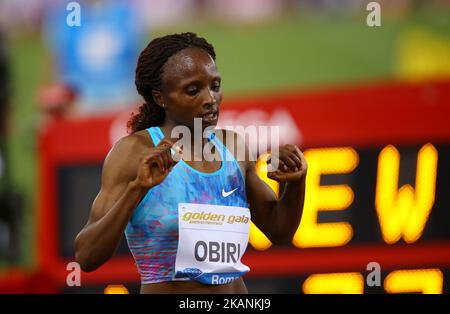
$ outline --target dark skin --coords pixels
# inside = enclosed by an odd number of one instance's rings
[[[164,140],[155,147],[147,131],[143,130],[125,137],[116,143],[106,158],[103,167],[101,189],[93,204],[88,222],[75,239],[75,258],[84,271],[92,271],[98,268],[113,255],[119,244],[126,226],[137,206],[148,190],[163,181],[177,162],[171,157],[170,149],[177,138],[169,138],[173,127],[183,124],[193,130],[193,122],[196,117],[202,118],[203,126],[216,125],[222,96],[220,85],[220,77],[213,59],[204,50],[189,48],[181,51],[168,59],[163,69],[163,87],[161,91],[153,91],[153,96],[158,105],[165,109],[166,114],[161,129],[165,136]],[[279,199],[266,183],[259,178],[256,172],[255,162],[251,160],[249,150],[245,147],[246,159],[239,162],[246,184],[246,192],[253,223],[275,244],[289,243],[298,227],[303,209],[307,165],[302,153],[295,144],[280,146],[279,153],[271,155],[272,161],[279,161],[279,169],[268,172],[268,177],[279,182],[287,183],[284,192]],[[242,278],[223,285],[206,285],[195,282],[170,282],[142,285],[140,293],[248,293]],[[220,158],[216,151],[217,158],[213,161],[184,161],[199,171],[209,173],[218,170],[222,164]],[[230,149],[233,144],[236,153],[239,145],[245,145],[238,135],[229,131],[223,131],[223,143]],[[227,134],[234,142],[227,141]],[[176,147],[179,154],[184,153]]]

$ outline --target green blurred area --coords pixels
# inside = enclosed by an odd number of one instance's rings
[[[394,78],[394,66],[397,59],[397,42],[404,31],[412,27],[420,27],[448,38],[450,34],[450,22],[448,11],[427,9],[403,17],[391,18],[383,18],[381,27],[367,27],[364,15],[352,17],[335,15],[310,16],[297,14],[256,26],[234,26],[219,24],[210,21],[158,30],[152,33],[152,37],[176,32],[193,31],[207,38],[216,48],[218,66],[223,78],[223,89],[226,96],[251,93],[256,94],[282,90],[319,88],[336,84],[382,80]],[[11,44],[11,68],[13,76],[12,127],[8,150],[14,188],[24,196],[24,218],[21,238],[23,239],[21,265],[30,268],[34,266],[36,231],[37,169],[36,134],[39,122],[39,115],[36,104],[36,93],[39,86],[46,83],[51,74],[48,66],[51,62],[49,54],[40,38],[40,33],[14,39]]]

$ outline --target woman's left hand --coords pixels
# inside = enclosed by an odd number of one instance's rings
[[[269,169],[267,177],[278,182],[291,182],[300,181],[304,179],[306,175],[307,169],[307,164],[303,154],[299,148],[295,145],[287,144],[280,147],[278,153],[272,153],[269,158],[268,163]],[[278,164],[278,166],[276,167],[273,166]]]

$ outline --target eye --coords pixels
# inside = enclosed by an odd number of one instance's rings
[[[214,82],[212,86],[212,90],[216,92],[220,91],[220,82],[216,81],[217,82]]]
[[[186,93],[191,96],[196,96],[194,95],[198,94],[198,88],[195,86],[190,86],[186,89]]]

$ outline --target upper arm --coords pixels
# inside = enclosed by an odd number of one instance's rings
[[[246,190],[247,198],[250,208],[253,222],[261,229],[264,229],[265,222],[271,218],[271,213],[273,208],[275,204],[278,200],[276,195],[274,191],[259,177],[256,170],[256,166],[254,161],[249,161],[247,170],[246,179]]]
[[[141,152],[139,140],[135,137],[131,136],[127,136],[118,141],[112,148],[105,159],[102,171],[101,188],[92,205],[88,225],[102,218],[120,197],[121,195],[127,187],[128,183],[136,177],[137,168]]]

